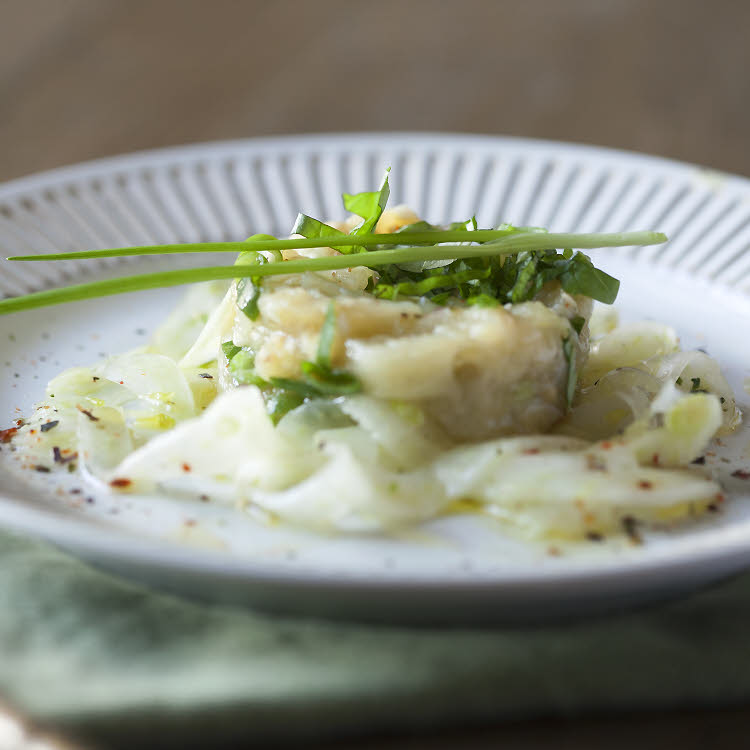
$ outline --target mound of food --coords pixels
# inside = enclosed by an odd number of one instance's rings
[[[544,230],[502,226],[504,252],[496,251],[472,220],[441,227],[427,224],[406,207],[387,208],[388,178],[377,192],[343,196],[352,218],[330,225],[300,214],[290,237],[322,242],[277,250],[272,236],[250,238],[270,248],[241,252],[236,265],[239,279],[195,286],[145,348],[62,373],[49,384],[46,398],[13,437],[16,457],[30,466],[79,467],[90,480],[117,492],[160,493],[259,508],[287,522],[325,530],[382,532],[460,509],[486,512],[526,535],[574,538],[612,533],[640,523],[671,523],[701,514],[723,500],[720,486],[689,465],[716,434],[732,430],[740,421],[733,394],[715,362],[701,352],[680,352],[674,330],[654,322],[617,327],[614,315],[593,302],[613,302],[618,284],[581,253],[547,247]],[[425,247],[424,236],[442,233],[456,244],[433,242],[436,257],[367,264],[385,253]],[[298,270],[310,259],[335,259],[327,269]],[[512,250],[513,237],[535,242],[535,249]]]

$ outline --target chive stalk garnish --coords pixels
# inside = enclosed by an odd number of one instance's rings
[[[529,246],[518,249],[547,249],[555,247],[569,247],[579,249],[620,246],[659,244],[666,241],[666,236],[657,232],[592,233],[588,234],[565,233],[527,232],[515,227],[506,227],[501,229],[485,229],[468,232],[464,230],[435,230],[391,233],[350,235],[322,235],[310,238],[272,239],[219,242],[173,244],[119,248],[7,257],[7,261],[44,261],[86,259],[167,254],[180,254],[210,252],[277,251],[325,247],[340,248],[360,245],[367,247],[386,245],[403,245],[406,239],[410,245],[438,246],[444,243],[493,242],[512,236],[516,238],[530,234],[538,240]],[[414,260],[422,260],[426,258],[420,257]]]
[[[397,245],[407,239],[410,244],[348,255],[339,255],[316,258],[295,258],[287,261],[248,266],[238,265],[206,267],[142,274],[86,283],[0,300],[0,314],[118,294],[212,280],[294,274],[342,269],[360,266],[377,269],[427,261],[497,258],[524,253],[542,252],[557,248],[591,249],[596,248],[659,244],[667,241],[664,234],[651,231],[582,234],[529,231],[523,232],[511,226],[498,230],[455,231],[451,230],[384,234],[339,235],[279,240],[264,239],[239,242],[133,247],[55,254],[11,257],[7,260],[53,260],[202,252],[223,252],[228,251],[255,252],[324,247],[372,247]],[[594,298],[606,302],[618,290],[611,285]]]
[[[404,233],[354,235],[321,233],[317,236],[286,239],[249,239],[244,241],[172,244],[69,252],[7,257],[8,261],[44,261],[169,254],[212,252],[277,251],[326,247],[337,249],[344,247],[361,246],[367,247],[383,245],[404,244]],[[451,230],[430,230],[410,233],[407,240],[412,244],[432,245],[440,243],[467,242],[466,232]],[[471,235],[475,242],[487,242],[497,240],[520,232],[515,227],[495,230],[478,230]]]

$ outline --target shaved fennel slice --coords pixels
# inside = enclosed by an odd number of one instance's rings
[[[340,408],[364,429],[380,447],[391,463],[391,468],[403,470],[422,465],[432,459],[446,447],[446,439],[426,422],[426,417],[417,405],[404,402],[388,402],[363,395],[338,398]]]
[[[197,478],[233,486],[240,470],[246,482],[258,487],[272,489],[286,486],[300,479],[301,455],[314,449],[311,444],[291,439],[276,429],[267,417],[261,395],[255,387],[246,387],[223,393],[199,418],[186,421],[132,453],[112,472],[111,477],[129,479],[128,489],[132,491],[176,490],[185,491]]]
[[[719,398],[708,393],[683,394],[670,384],[666,384],[651,406],[649,414],[634,422],[625,432],[621,441],[634,453],[640,463],[649,463],[656,466],[678,467],[686,465],[700,454],[722,424],[722,413]]]
[[[731,387],[722,373],[717,362],[702,351],[682,351],[654,358],[644,363],[643,367],[663,382],[673,383],[681,392],[698,392],[707,391],[719,397],[722,411],[722,425],[718,431],[719,435],[727,434],[737,427],[741,419],[741,411],[737,408],[734,395]]]
[[[88,479],[106,478],[114,468],[134,450],[133,441],[121,411],[112,407],[97,408],[96,420],[92,420],[81,412],[77,417],[77,428],[78,448],[81,470]]]
[[[556,450],[548,443],[534,450],[528,446],[538,438],[526,438],[526,448],[519,452],[518,439],[512,438],[450,452],[443,457],[435,471],[456,498],[470,498],[484,504],[492,514],[517,526],[531,536],[580,536],[582,531],[606,533],[616,529],[627,518],[650,522],[673,520],[701,512],[722,495],[719,485],[694,471],[657,468],[684,465],[701,453],[722,420],[718,398],[708,394],[685,395],[667,386],[655,400],[648,413],[632,425],[620,439],[602,441],[591,446],[571,438],[558,438],[571,441]]]
[[[88,476],[103,476],[129,452],[181,421],[195,416],[200,411],[195,402],[194,389],[185,374],[168,356],[137,350],[104,361],[93,367],[70,368],[56,377],[47,385],[47,396],[19,430],[17,448],[30,464],[45,466],[52,464],[73,466],[72,454],[81,459]],[[195,393],[202,389],[212,392],[202,396],[203,402],[215,392],[212,380],[196,377]]]
[[[194,343],[180,361],[179,365],[184,368],[191,367],[197,367],[217,359],[220,345],[227,332],[231,330],[236,310],[236,292],[233,286],[229,288],[220,304],[214,309]]]
[[[582,390],[576,397],[572,410],[554,428],[554,432],[593,441],[602,439],[620,433],[633,422],[649,411],[651,403],[662,387],[662,382],[658,378],[642,369],[631,367],[623,367],[605,374],[593,385]]]
[[[652,357],[672,353],[678,349],[678,341],[676,333],[670,326],[650,321],[630,323],[616,328],[597,341],[592,342],[585,366],[581,375],[581,386],[586,387],[591,385],[608,372],[621,367],[637,367],[644,361]]]
[[[191,286],[180,302],[153,334],[148,351],[165,355],[176,361],[180,360],[192,347],[214,311],[221,302],[227,291],[228,281],[215,281],[201,283]]]
[[[329,460],[321,469],[305,480],[284,491],[275,492],[253,491],[250,496],[253,502],[290,522],[312,528],[353,532],[366,532],[377,531],[433,518],[450,502],[445,490],[429,467],[401,473],[386,470],[374,460],[369,461],[346,443],[331,440],[324,448]]]

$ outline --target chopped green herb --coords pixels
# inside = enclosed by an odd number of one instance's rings
[[[353,195],[344,193],[342,197],[345,209],[361,217],[363,221],[352,230],[350,234],[355,236],[372,233],[386,206],[390,193],[390,189],[388,179],[389,167],[378,190],[373,192],[363,192]],[[365,251],[364,246],[357,251]]]
[[[272,377],[268,382],[276,389],[293,392],[299,395],[303,398],[307,398],[311,399],[320,397],[321,393],[317,388],[300,379],[300,380],[290,378]]]
[[[304,396],[288,390],[273,388],[267,391],[262,391],[267,412],[274,425],[277,424],[284,415],[301,405],[305,400]]]
[[[255,353],[245,346],[236,352],[229,362],[228,369],[229,374],[238,385],[255,385],[261,388],[266,387],[268,384],[264,379],[257,375],[255,368]]]
[[[261,285],[262,281],[260,277],[246,277],[237,281],[237,306],[250,320],[256,320],[260,313],[258,304],[261,292]],[[254,260],[258,266],[267,263],[266,259],[261,253],[254,254]]]
[[[242,348],[236,345],[235,345],[233,341],[226,341],[221,344],[222,353],[223,352],[229,363],[233,358]]]
[[[577,334],[581,335],[580,334],[586,322],[585,318],[581,316],[574,316],[570,321],[571,326],[575,330]]]
[[[259,312],[258,304],[261,292],[262,277],[255,276],[241,278],[237,280],[237,305],[247,317],[253,320],[257,319]],[[234,265],[250,266],[254,265],[261,266],[269,262],[268,258],[260,252],[241,252]],[[272,235],[256,234],[249,238],[249,241],[277,240]],[[280,251],[274,251],[275,261],[282,261]]]
[[[475,305],[481,307],[495,307],[500,305],[500,303],[496,298],[489,294],[485,293],[479,293],[466,299],[467,305]],[[433,302],[436,300],[433,297]]]
[[[336,330],[336,320],[335,303],[332,299],[328,306],[327,312],[322,326],[320,332],[317,353],[317,363],[322,367],[330,369],[331,365],[332,350],[334,342]]]
[[[319,394],[330,395],[342,395],[355,393],[362,390],[361,382],[352,374],[346,371],[327,368],[312,362],[303,362],[301,368],[307,385],[317,390]]]
[[[593,266],[589,257],[580,252],[570,255],[569,251],[559,253],[554,250],[539,250],[520,253],[514,257],[507,258],[503,264],[505,283],[511,283],[510,289],[506,294],[511,302],[516,303],[530,300],[550,281],[558,280],[565,291],[572,295],[583,295],[607,304],[615,301],[619,288],[619,281]]]
[[[292,234],[299,234],[306,238],[311,239],[322,237],[329,238],[339,236],[346,237],[345,233],[333,227],[305,214],[299,213],[292,229]],[[347,252],[352,252],[349,247]]]

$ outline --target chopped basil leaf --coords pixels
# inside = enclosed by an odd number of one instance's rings
[[[221,344],[221,348],[229,363],[233,358],[241,349],[241,347],[235,345],[233,341],[226,341]]]
[[[256,320],[260,313],[258,305],[261,292],[262,277],[250,277],[237,278],[237,305],[249,319]],[[241,252],[234,265],[263,265],[270,261],[262,252]],[[272,235],[262,234],[256,234],[247,239],[252,240],[277,240]],[[282,257],[280,251],[267,251],[272,253],[275,260],[280,261]]]
[[[512,276],[515,272],[515,277],[510,294],[510,301],[516,303],[532,299],[548,281],[558,280],[565,291],[572,295],[583,295],[610,305],[615,300],[619,289],[619,281],[600,270],[595,268],[587,256],[579,252],[571,256],[567,250],[560,254],[553,250],[545,251],[523,252],[506,260],[507,275]]]
[[[430,271],[423,272],[421,280],[406,280],[395,283],[377,283],[372,291],[375,296],[386,299],[395,299],[401,296],[412,296],[429,297],[434,300],[433,294],[438,290],[448,290],[461,287],[465,283],[489,278],[491,268],[481,269],[475,269],[469,268],[450,273],[445,270],[454,266],[453,262],[451,265]]]
[[[255,353],[248,348],[244,347],[234,355],[229,363],[228,368],[229,373],[237,385],[255,385],[261,388],[268,385],[264,379],[257,375],[255,368]]]
[[[290,391],[300,395],[304,398],[316,398],[321,395],[320,391],[315,387],[310,385],[305,381],[288,378],[272,377],[269,382],[275,388]]]
[[[260,314],[259,303],[262,281],[262,277],[244,277],[237,282],[237,305],[242,312],[251,320],[256,320]],[[259,253],[254,256],[254,264],[261,265],[265,264],[268,260],[261,254]],[[248,262],[246,265],[252,264]]]
[[[267,391],[263,391],[264,401],[268,415],[274,425],[278,424],[281,418],[304,402],[304,396],[288,390],[273,388]]]
[[[594,267],[587,255],[578,252],[566,263],[570,264],[560,276],[560,281],[564,290],[572,295],[583,295],[607,304],[612,304],[616,299],[619,289],[620,281]]]
[[[336,330],[336,321],[335,304],[332,299],[329,303],[326,315],[320,331],[316,360],[320,366],[330,369],[331,365],[332,349],[334,342]]]
[[[317,390],[318,394],[331,395],[341,395],[355,393],[362,390],[362,385],[356,376],[346,371],[327,368],[312,362],[303,362],[301,368],[307,385]]]
[[[490,294],[485,293],[481,293],[467,298],[466,301],[467,305],[475,305],[481,307],[496,307],[500,305],[500,302]]]
[[[380,187],[377,191],[352,194],[344,193],[342,197],[345,209],[361,217],[364,221],[353,229],[351,235],[366,233],[371,233],[374,229],[384,210],[390,195],[390,189],[388,179],[388,173],[391,167],[388,167]]]
[[[323,236],[345,236],[345,233],[327,224],[305,214],[299,213],[292,229],[292,234],[298,234],[304,237],[311,239],[317,238]],[[350,248],[342,248],[343,253]]]

